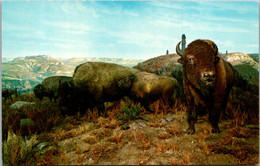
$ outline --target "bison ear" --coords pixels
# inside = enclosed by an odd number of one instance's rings
[[[177,60],[180,64],[184,64],[184,58],[182,56],[181,58]]]
[[[219,63],[220,58],[217,56],[216,55],[214,63],[217,64]]]
[[[218,47],[217,46],[213,41],[212,44],[215,56],[219,55],[218,54]]]

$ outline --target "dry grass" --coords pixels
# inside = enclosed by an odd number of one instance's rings
[[[184,163],[184,165],[190,165],[191,161],[192,155],[188,153],[185,153],[182,155],[182,159]]]
[[[8,132],[8,136],[7,140],[3,142],[3,161],[4,165],[30,165],[34,163],[35,162],[34,157],[35,159],[34,153],[35,155],[35,152],[33,148],[37,143],[37,138],[38,137],[34,136],[29,140],[26,140],[22,138],[22,137],[11,132]]]
[[[126,133],[123,131],[115,131],[114,129],[112,136],[110,137],[105,138],[106,141],[112,142],[116,143],[119,147],[121,147],[125,144],[124,143],[122,140],[122,136]]]
[[[162,134],[158,134],[158,138],[161,139],[167,139],[171,137],[172,136],[168,133],[160,133]]]
[[[179,150],[179,146],[175,145],[175,144],[170,142],[170,143],[163,142],[159,142],[156,147],[157,152],[162,152],[163,153],[167,151],[171,151],[178,152]]]
[[[94,164],[98,164],[99,160],[101,157],[104,158],[109,158],[117,151],[118,147],[116,145],[108,143],[97,143],[93,145],[92,144],[90,151],[88,153],[91,158],[93,158],[94,162]]]
[[[183,160],[178,159],[174,158],[175,159],[169,158],[168,159],[168,163],[169,161],[170,165],[185,165],[183,161]]]
[[[166,126],[162,123],[155,121],[156,122],[149,123],[149,126],[153,128],[165,127],[163,126]]]
[[[82,137],[82,140],[86,143],[90,144],[94,144],[98,142],[98,138],[96,136],[92,135],[89,135]]]
[[[254,159],[255,154],[259,156],[258,151],[255,147],[255,146],[249,144],[245,144],[245,140],[243,139],[248,138],[254,136],[259,133],[258,132],[258,131],[253,130],[244,128],[242,127],[235,127],[231,129],[229,129],[228,135],[227,135],[223,138],[217,142],[212,144],[209,144],[208,147],[212,152],[217,153],[229,154],[232,155],[239,160],[240,164],[244,164],[248,162],[248,158],[251,158],[252,155]],[[249,162],[251,164],[253,163],[252,162]],[[257,164],[258,163],[254,163],[253,164]]]
[[[206,154],[206,156],[209,156],[211,154],[212,150],[208,145],[204,143],[200,143],[198,147],[203,150],[204,154]]]
[[[118,120],[114,119],[99,117],[98,120],[98,127],[103,128],[114,129],[116,128],[121,124]]]
[[[141,149],[146,150],[150,148],[151,146],[151,140],[143,131],[139,130],[138,130],[134,132],[134,138],[135,140],[138,144],[138,149]]]
[[[111,129],[103,128],[98,128],[100,129],[96,129],[89,132],[89,135],[95,136],[97,139],[98,140],[99,140],[103,139],[112,135],[112,130]]]
[[[177,136],[181,135],[183,131],[182,131],[181,127],[176,125],[177,124],[174,124],[167,127],[167,132],[175,136]]]
[[[200,143],[205,141],[210,135],[202,133],[201,132],[198,136],[198,142]]]
[[[142,155],[141,157],[137,159],[136,164],[139,165],[146,165],[149,161],[151,158],[151,156],[149,155]]]

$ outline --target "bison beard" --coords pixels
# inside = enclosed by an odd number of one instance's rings
[[[212,132],[216,133],[220,132],[218,125],[218,123],[221,111],[225,110],[229,93],[233,85],[234,81],[234,70],[232,66],[227,62],[222,59],[218,52],[218,49],[214,42],[207,40],[196,40],[189,44],[185,51],[180,50],[179,46],[181,42],[176,46],[176,51],[181,57],[178,61],[182,64],[183,70],[183,79],[186,102],[187,107],[188,111],[188,122],[189,124],[188,133],[192,134],[195,133],[195,124],[197,120],[197,115],[203,113],[209,113],[209,121],[213,127]]]

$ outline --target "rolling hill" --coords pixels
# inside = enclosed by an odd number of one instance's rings
[[[18,88],[18,90],[22,92],[26,92],[31,91],[34,86],[41,82],[47,77],[60,75],[67,76],[72,76],[75,68],[78,65],[85,62],[90,61],[116,63],[122,65],[131,67],[135,65],[142,60],[129,59],[115,58],[81,58],[61,59],[57,59],[50,56],[44,55],[39,55],[35,56],[18,57],[13,59],[5,58],[2,63],[2,88]]]

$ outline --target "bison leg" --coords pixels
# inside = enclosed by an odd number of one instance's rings
[[[97,107],[99,116],[104,115],[105,111],[105,109],[104,102],[99,102],[101,103],[98,103],[96,107]]]
[[[213,109],[215,110],[210,110],[209,113],[209,122],[211,123],[212,127],[212,132],[215,133],[220,133],[220,129],[219,128],[218,123],[220,116],[220,110]]]
[[[150,108],[149,103],[150,103],[149,100],[141,100],[141,104],[145,107],[146,111],[148,111],[152,113],[155,112]]]
[[[194,134],[195,132],[195,124],[197,120],[197,116],[195,108],[193,107],[194,108],[190,108],[188,114],[188,122],[189,126],[187,132],[189,134]]]

